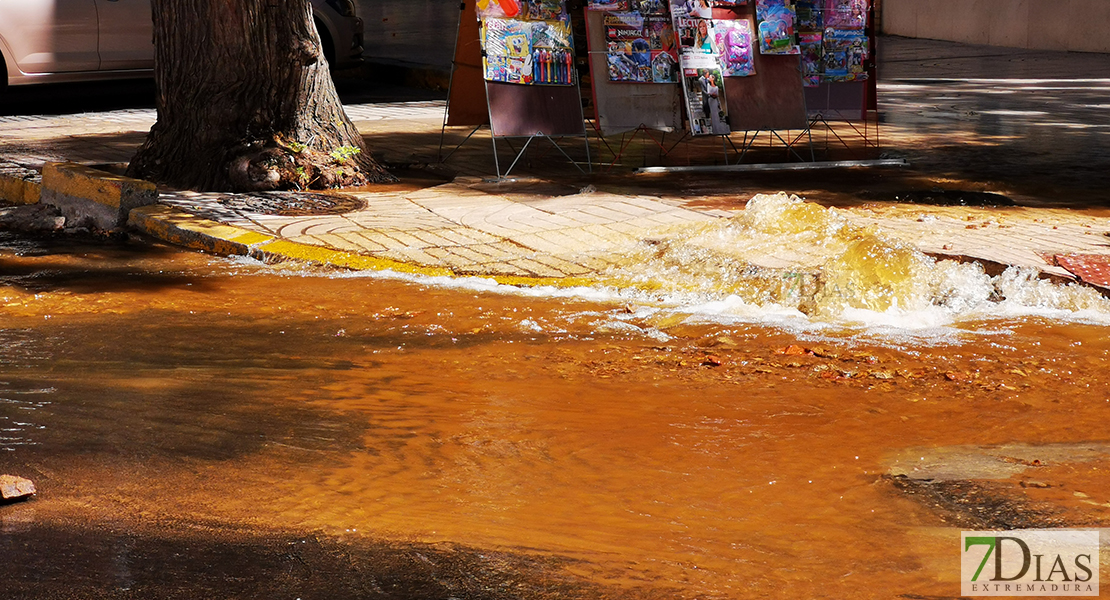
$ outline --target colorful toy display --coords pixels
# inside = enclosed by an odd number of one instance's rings
[[[533,84],[572,85],[577,82],[570,25],[565,8],[565,0],[483,0],[477,3],[478,15],[481,22],[481,39],[484,52],[484,78],[490,81],[529,85]],[[518,17],[511,19],[509,12]],[[491,16],[503,13],[507,16]]]
[[[757,12],[759,45],[761,54],[786,55],[799,54],[800,51],[795,40],[795,12],[791,0],[757,0],[756,8]]]
[[[755,71],[753,56],[753,34],[748,20],[716,20],[713,28],[720,66],[724,76],[742,77],[754,75]]]

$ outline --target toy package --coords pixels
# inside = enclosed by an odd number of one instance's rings
[[[550,21],[560,21],[567,20],[567,15],[564,0],[528,0],[527,6],[528,8],[527,15],[529,20]]]
[[[869,51],[868,37],[862,30],[839,30],[829,28],[824,32],[823,49],[823,81],[859,81],[867,79],[866,61]]]
[[[794,27],[795,15],[793,4],[786,0],[757,0],[756,7],[757,11],[759,44],[761,54],[784,55],[799,54],[800,50],[795,42],[795,31]]]
[[[708,19],[712,18],[712,6],[709,0],[670,0],[670,8],[672,17],[678,18],[683,17]]]
[[[725,90],[722,74],[718,66],[716,56],[695,54],[683,56],[682,63],[682,77],[687,107],[687,113],[690,130],[693,135],[725,135],[730,133],[725,95]]]
[[[801,66],[803,78],[803,86],[808,87],[816,87],[820,85],[822,78],[823,66],[822,62],[823,50],[823,34],[819,32],[803,32],[798,34],[801,57]]]
[[[864,30],[868,24],[869,0],[826,0],[824,14],[824,27],[842,30]]]
[[[797,0],[795,4],[796,20],[796,29],[800,32],[819,32],[824,28],[823,19],[825,0]]]
[[[667,52],[653,52],[652,63],[652,79],[654,83],[679,83],[679,60],[673,51]]]
[[[569,20],[561,21],[540,21],[532,22],[532,57],[534,82],[538,84],[571,85],[576,84],[576,72],[573,59],[573,45]]]
[[[720,20],[714,21],[714,30],[715,44],[718,50],[718,58],[722,73],[726,77],[737,77],[754,75],[755,71],[753,59],[753,34],[749,21],[742,19],[740,20]]]

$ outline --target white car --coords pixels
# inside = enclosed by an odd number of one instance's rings
[[[10,85],[148,77],[152,74],[154,56],[150,0],[0,0],[0,52],[3,56],[4,80]],[[310,0],[328,63],[334,68],[345,68],[359,64],[362,60],[363,22],[358,16],[353,0]]]

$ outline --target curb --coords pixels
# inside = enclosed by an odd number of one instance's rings
[[[116,175],[75,163],[45,163],[42,173],[42,185],[39,203],[56,206],[68,220],[79,224],[90,223],[99,229],[108,230],[127,224],[128,213],[133,209],[158,202],[158,192],[155,184],[145,181]]]
[[[493,280],[499,284],[528,287],[546,286],[561,287],[583,286],[593,284],[594,280],[581,277],[555,278],[538,278],[457,273],[447,268],[418,265],[290,241],[257,232],[204,219],[166,205],[153,205],[132,209],[127,225],[131,228],[171,244],[223,256],[247,256],[269,262],[293,261],[344,268],[352,270],[391,271],[435,277],[465,277],[470,276]]]
[[[0,199],[13,204],[39,204],[41,193],[41,177],[38,171],[12,163],[3,162],[0,166]]]

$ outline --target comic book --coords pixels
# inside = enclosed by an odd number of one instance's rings
[[[823,34],[819,32],[802,32],[798,34],[801,57],[801,64],[804,87],[817,87],[821,83],[823,68],[822,60],[823,52]]]
[[[728,8],[740,6],[744,6],[748,4],[748,0],[712,0],[712,6],[717,7]]]
[[[769,54],[782,55],[799,54],[800,50],[795,42],[795,15],[793,4],[786,0],[757,0],[758,37],[761,54]]]
[[[866,60],[868,56],[869,44],[866,33],[860,30],[839,30],[830,28],[825,30],[823,44],[823,81],[858,81],[867,79]]]
[[[749,20],[744,19],[736,20],[715,20],[713,28],[716,46],[718,50],[718,59],[723,75],[727,77],[737,77],[754,75],[755,71],[753,59],[753,34]]]
[[[682,78],[686,100],[688,121],[691,133],[695,135],[724,135],[730,133],[723,77],[714,55],[691,54],[682,56]]]
[[[675,23],[679,49],[681,54],[693,53],[698,54],[717,54],[714,36],[714,21],[710,19],[692,18],[675,18]]]
[[[866,28],[868,23],[869,0],[825,0],[824,27],[842,30],[861,30]]]
[[[486,53],[484,61],[486,80],[493,81],[524,84],[533,83],[532,60],[532,23],[512,19],[490,18],[483,21],[482,34],[483,43]]]
[[[712,6],[709,0],[669,0],[671,15],[675,18],[697,18],[708,19],[712,18]]]

